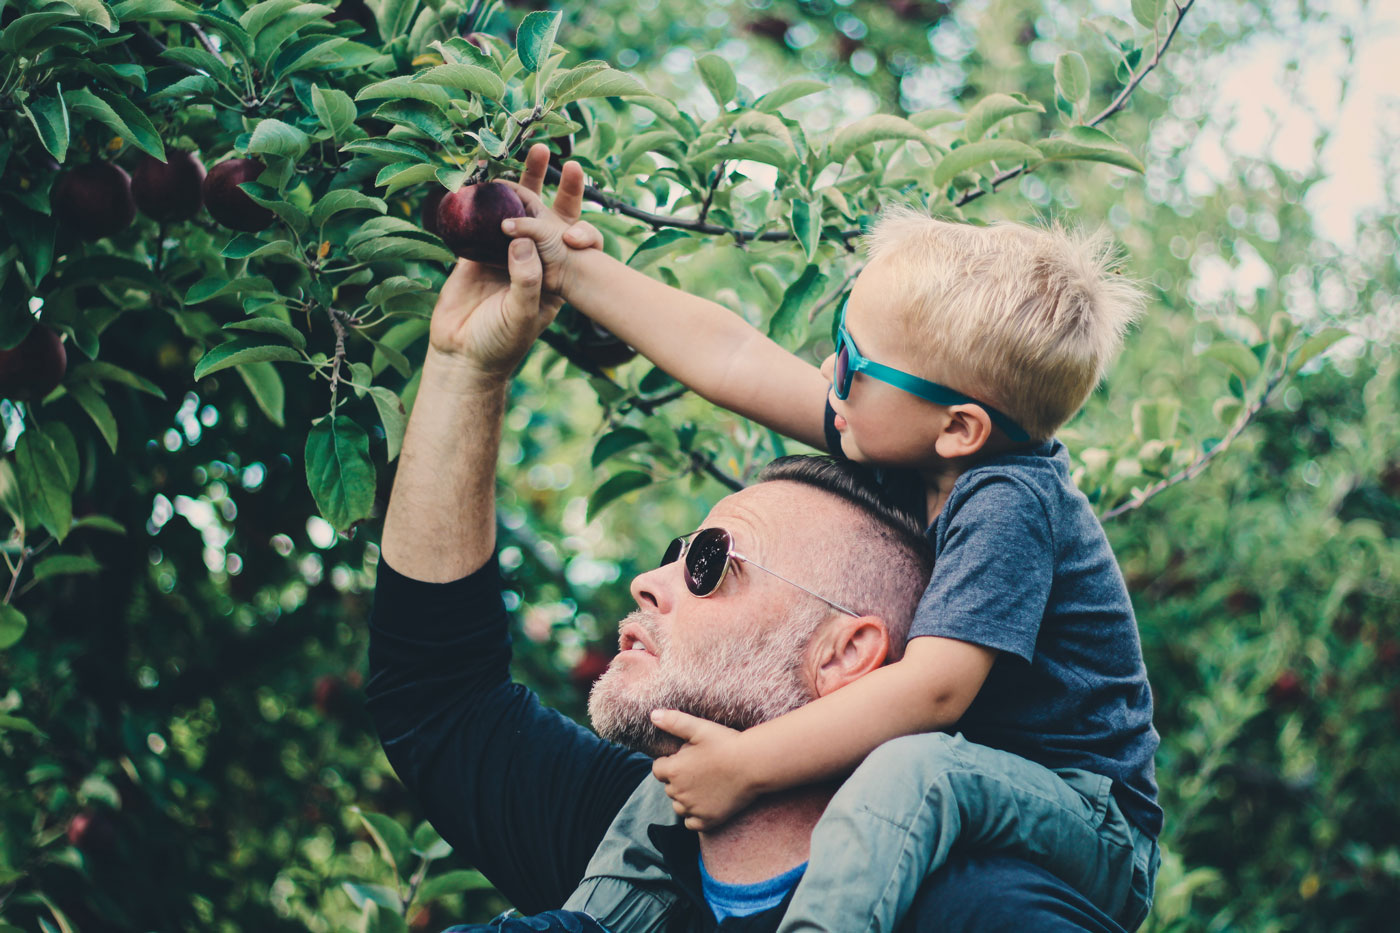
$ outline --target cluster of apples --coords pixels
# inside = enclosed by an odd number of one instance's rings
[[[51,194],[52,215],[65,227],[87,241],[118,234],[133,222],[137,210],[158,221],[167,222],[192,219],[203,205],[217,222],[230,229],[253,232],[269,226],[275,215],[254,202],[238,185],[256,179],[264,169],[263,162],[250,158],[228,159],[207,172],[196,153],[169,149],[165,162],[144,154],[131,175],[115,163],[98,161],[76,167],[60,175]]]

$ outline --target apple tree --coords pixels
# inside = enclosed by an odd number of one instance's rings
[[[23,929],[396,929],[488,915],[506,905],[413,814],[368,733],[357,691],[377,529],[414,394],[434,295],[455,256],[477,248],[498,211],[475,203],[539,141],[587,170],[589,214],[614,255],[664,281],[716,299],[808,359],[828,353],[834,313],[862,265],[858,237],[883,206],[901,200],[967,222],[1059,212],[1115,218],[1130,254],[1164,311],[1068,435],[1077,457],[1076,479],[1112,525],[1156,522],[1171,489],[1212,478],[1276,411],[1344,330],[1340,317],[1297,315],[1275,294],[1199,317],[1183,304],[1192,252],[1153,255],[1203,217],[1233,216],[1233,203],[1176,203],[1153,172],[1177,158],[1156,133],[1191,85],[1170,67],[1182,49],[1231,48],[1259,19],[1197,27],[1198,4],[1139,0],[1073,28],[1054,29],[1058,5],[1016,0],[976,14],[951,3],[786,2],[707,5],[702,14],[677,1],[568,3],[561,12],[473,0],[261,0],[9,0],[0,38],[0,380],[7,573],[0,609],[0,738],[6,787],[23,790],[0,802],[0,918]],[[606,585],[646,562],[640,555],[787,447],[780,438],[714,410],[567,307],[523,368],[512,395],[501,492],[502,559],[522,608],[519,667],[550,701],[572,711],[607,658],[607,622],[623,603]],[[1292,694],[1280,671],[1235,688],[1240,702],[1167,753],[1217,776],[1242,730],[1257,727],[1267,689]],[[1189,923],[1211,896],[1210,840],[1182,831],[1161,924]],[[1137,593],[1152,593],[1201,551],[1135,533],[1117,540]],[[1307,187],[1295,178],[1245,173],[1227,192],[1274,199],[1281,218]],[[1163,649],[1162,668],[1198,702],[1212,697],[1203,670]],[[1281,268],[1312,262],[1300,234],[1250,242]],[[1209,821],[1231,804],[1209,784],[1184,801]],[[1339,398],[1380,391],[1361,373],[1328,384]]]

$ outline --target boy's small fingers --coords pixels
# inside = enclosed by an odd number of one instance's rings
[[[528,150],[519,184],[537,194],[542,191],[543,184],[547,170],[549,157],[548,147],[542,143],[537,143]]]
[[[561,171],[561,177],[552,209],[568,222],[577,220],[582,210],[585,181],[582,166],[575,162],[571,161],[565,163]]]
[[[603,244],[603,237],[600,231],[593,225],[586,221],[578,221],[568,228],[564,235],[565,244],[573,248],[579,249],[600,248]]]
[[[522,183],[506,181],[502,183],[509,185],[520,198],[528,216],[536,216],[547,209],[536,190]]]

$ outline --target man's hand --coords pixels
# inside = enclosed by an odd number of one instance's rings
[[[685,741],[686,745],[673,755],[657,759],[653,765],[653,775],[664,783],[676,813],[681,816],[687,829],[705,832],[716,829],[754,800],[758,793],[746,776],[746,757],[741,732],[674,710],[657,710],[652,712],[652,721],[658,728]]]
[[[537,251],[529,239],[522,238],[511,244],[507,270],[460,259],[440,294],[431,321],[430,346],[437,354],[472,364],[485,374],[495,375],[510,374],[538,334],[552,321],[563,301],[557,294],[542,295],[543,272]],[[539,200],[550,151],[541,143],[528,150],[520,183],[515,187],[537,207],[566,225],[576,220],[581,210],[584,182],[581,166],[572,162],[565,165],[552,211]]]

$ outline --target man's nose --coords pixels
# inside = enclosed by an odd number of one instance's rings
[[[675,582],[679,579],[677,575],[679,561],[640,574],[633,578],[629,587],[631,595],[639,608],[665,614],[672,609],[675,598]]]

